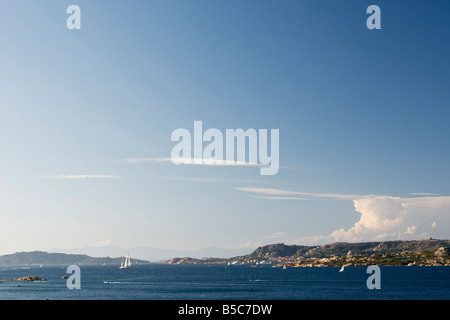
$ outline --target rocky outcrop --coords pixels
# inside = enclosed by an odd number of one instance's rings
[[[282,243],[274,244],[259,247],[250,255],[256,258],[260,258],[264,259],[271,258],[286,257],[294,255],[298,253],[298,251],[306,248],[308,249],[312,247],[293,245],[286,245]]]
[[[37,276],[27,276],[25,277],[15,278],[12,280],[17,281],[35,281],[33,282],[42,281],[46,281],[46,280]]]
[[[434,252],[434,256],[439,257],[444,257],[449,255],[449,248],[447,247],[440,247],[439,249]]]

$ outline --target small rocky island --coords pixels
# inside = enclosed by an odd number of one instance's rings
[[[46,279],[36,276],[26,276],[24,277],[20,277],[12,279],[7,280],[5,279],[0,280],[0,283],[12,281],[30,282],[42,282],[46,281]]]
[[[14,278],[13,281],[30,281],[37,282],[46,281],[45,279],[37,276],[25,276],[27,277]]]

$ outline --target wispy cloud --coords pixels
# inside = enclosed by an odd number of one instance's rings
[[[261,179],[227,179],[212,177],[187,177],[176,176],[172,177],[167,177],[164,179],[171,181],[188,181],[192,182],[209,183],[231,183],[235,184],[240,183],[238,184],[247,183],[255,183],[259,184],[266,183],[264,184],[270,183],[270,181]]]
[[[207,159],[187,158],[166,158],[161,157],[157,158],[133,158],[125,159],[118,162],[131,164],[154,163],[166,163],[170,162],[176,164],[200,165],[215,166],[252,166],[261,167],[265,165],[257,163],[253,163],[240,161],[228,160]]]
[[[247,241],[247,242],[237,245],[236,247],[240,249],[247,248],[251,248],[253,250],[261,246],[262,244],[261,242],[257,241]]]
[[[122,163],[134,164],[149,163],[160,163],[171,162],[171,158],[128,158],[126,159],[120,160],[117,162]]]
[[[167,177],[164,179],[168,180],[179,181],[183,181],[202,182],[208,182],[212,183],[223,182],[229,182],[232,180],[226,180],[217,178],[199,177]]]
[[[106,239],[102,241],[97,242],[96,245],[97,246],[108,246],[112,244],[112,240],[108,238],[109,239]]]
[[[257,195],[253,197],[256,198],[262,199],[275,200],[311,200],[308,198],[296,197],[278,196],[263,196]]]
[[[121,177],[110,175],[83,175],[63,174],[59,174],[61,175],[47,176],[40,176],[40,178],[47,179],[58,179],[56,180],[65,179],[118,179]]]
[[[347,200],[353,200],[353,199],[366,197],[368,196],[362,195],[341,194],[323,193],[310,193],[302,192],[271,188],[251,187],[237,187],[236,190],[263,195],[272,196],[297,196],[299,195],[304,197],[321,198],[329,198]],[[302,200],[306,200],[306,198],[301,198]]]
[[[274,234],[268,236],[264,236],[265,239],[276,239],[281,238],[287,236],[287,234],[283,232],[277,232],[273,233]]]
[[[442,194],[432,193],[409,193],[410,195],[425,196],[438,196]]]

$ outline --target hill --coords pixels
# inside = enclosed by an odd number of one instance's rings
[[[122,257],[115,258],[105,257],[91,257],[87,255],[78,254],[51,253],[40,251],[33,251],[31,252],[19,252],[0,256],[0,265],[25,265],[42,264],[61,265],[84,264],[121,264]],[[132,263],[150,263],[147,261],[143,260],[131,259]]]
[[[209,259],[175,258],[165,262],[171,264],[194,263],[230,263],[236,261],[242,263],[257,263],[264,261],[276,264],[288,264],[292,266],[327,266],[350,265],[367,265],[371,264],[386,265],[450,265],[450,259],[449,255],[450,247],[450,240],[445,240],[427,239],[429,240],[405,241],[394,241],[372,242],[354,243],[338,242],[317,246],[287,245],[282,243],[263,246],[258,248],[250,254],[227,259]]]
[[[439,240],[431,239],[429,240],[405,241],[364,242],[359,243],[334,242],[334,243],[317,246],[305,246],[278,244],[273,244],[260,247],[248,256],[255,259],[270,259],[284,257],[288,256],[296,258],[300,257],[309,258],[330,258],[334,256],[342,256],[347,255],[350,250],[352,255],[390,254],[395,254],[405,252],[415,253],[429,251],[435,251],[441,247],[450,247],[450,240]]]

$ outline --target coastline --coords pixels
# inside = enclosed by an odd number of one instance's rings
[[[414,241],[395,241],[360,243],[334,243],[318,246],[303,246],[279,244],[270,245],[258,248],[252,253],[248,255],[225,259],[215,258],[204,258],[200,259],[187,257],[170,259],[163,263],[170,264],[226,264],[233,265],[248,264],[257,266],[261,264],[269,264],[274,267],[331,267],[376,265],[381,266],[450,266],[450,240],[443,240],[430,239]]]

